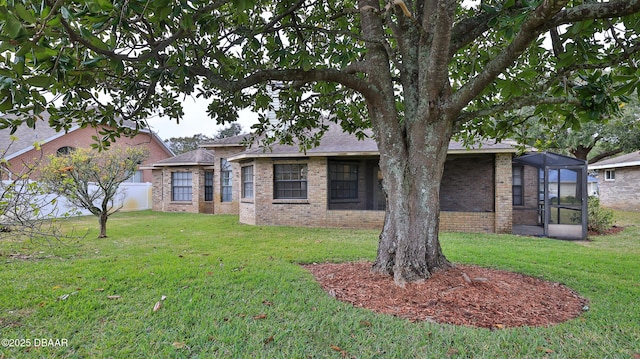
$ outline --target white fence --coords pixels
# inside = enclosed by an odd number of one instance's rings
[[[122,183],[118,189],[118,193],[115,197],[113,207],[117,208],[121,207],[120,211],[138,211],[152,208],[152,187],[151,183]],[[73,215],[90,215],[91,213],[86,209],[81,209],[77,208],[68,202],[68,200],[64,197],[53,194],[35,196],[37,197],[31,201],[41,204],[39,206],[40,218],[49,217],[59,217],[70,214]],[[90,185],[90,191],[95,189],[96,185]],[[4,185],[8,185],[12,181],[3,181]],[[53,201],[57,196],[57,200]],[[95,203],[99,207],[99,203]]]

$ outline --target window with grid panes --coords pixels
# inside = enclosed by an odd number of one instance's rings
[[[172,201],[192,201],[192,172],[172,172]]]
[[[274,199],[307,199],[307,164],[276,164],[274,167]]]
[[[221,176],[220,181],[221,179],[221,202],[232,202],[232,168],[230,163],[223,157],[221,160],[221,173],[220,171]]]
[[[615,170],[606,170],[604,171],[605,181],[615,181]]]
[[[523,177],[524,167],[520,166],[513,166],[512,171],[512,191],[513,205],[524,205],[523,187]]]
[[[253,166],[246,166],[241,168],[242,186],[242,198],[246,198],[248,199],[254,197],[253,180]]]
[[[329,166],[330,188],[330,200],[358,199],[358,164],[345,162],[330,162]]]

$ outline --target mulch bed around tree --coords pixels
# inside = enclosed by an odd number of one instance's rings
[[[380,313],[388,314],[414,321],[425,321],[495,329],[524,326],[547,326],[578,317],[587,307],[588,301],[572,290],[563,285],[512,272],[466,265],[458,265],[454,268],[436,273],[424,283],[408,283],[404,289],[394,284],[392,277],[371,273],[371,262],[349,262],[347,263],[328,263],[304,265],[312,273],[325,291],[339,300]]]

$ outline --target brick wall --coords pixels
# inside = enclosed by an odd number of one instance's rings
[[[608,181],[604,180],[604,170],[600,170],[598,174],[599,184],[599,196],[601,205],[610,208],[621,210],[636,211],[640,211],[640,167],[622,167],[615,169],[615,181]]]
[[[524,166],[523,191],[524,201],[524,205],[513,206],[513,225],[538,225],[539,187],[539,169],[531,166]]]
[[[231,162],[232,170],[232,200],[229,202],[221,202],[221,173],[220,168],[221,164],[220,160],[223,158],[228,158],[237,153],[243,151],[243,147],[230,147],[226,148],[216,147],[214,150],[216,172],[214,172],[214,214],[239,214],[239,209],[241,188],[240,175],[240,163],[236,162]]]
[[[350,210],[328,210],[327,179],[327,158],[312,158],[298,159],[270,159],[260,158],[244,165],[254,165],[254,199],[243,199],[239,205],[240,222],[255,225],[282,225],[291,226],[381,229],[384,221],[384,211]],[[501,196],[494,201],[506,212],[498,216],[491,211],[479,212],[461,212],[441,211],[440,229],[447,231],[476,232],[511,232],[511,154],[496,155],[496,176],[507,176],[503,180],[496,183],[491,192]],[[302,163],[308,165],[308,177],[307,182],[308,198],[303,200],[278,200],[273,198],[273,172],[274,164],[287,164],[289,163]],[[492,157],[490,161],[485,158],[484,165],[495,162]]]
[[[317,158],[299,159],[278,159],[274,160],[268,159],[259,159],[255,161],[256,165],[254,169],[255,180],[255,210],[256,224],[261,225],[316,226],[324,226],[324,219],[327,209],[327,173],[326,169],[327,163],[326,158]],[[307,199],[274,199],[273,176],[273,168],[275,164],[307,164],[308,173],[307,184]]]
[[[440,191],[440,202],[441,210],[446,211],[479,212],[492,212],[494,208],[494,155],[478,155],[476,156],[451,156],[446,160]]]
[[[495,228],[496,218],[495,213],[489,212],[449,212],[443,211],[440,215],[440,231],[465,232],[474,232],[495,233]]]
[[[214,205],[212,201],[204,202],[204,174],[206,170],[212,170],[201,167],[195,167],[185,166],[183,167],[165,167],[153,170],[152,195],[152,209],[157,211],[172,212],[207,213],[213,213]],[[172,201],[172,172],[192,172],[192,201]]]
[[[512,190],[512,153],[498,153],[495,156],[495,222],[494,232],[498,233],[512,233],[512,209],[513,205]]]
[[[241,151],[242,147],[231,147],[227,148],[215,148],[214,153],[214,166],[175,166],[153,169],[153,209],[159,211],[222,214],[236,214],[240,213],[241,177],[240,169],[242,164],[235,162],[231,162],[232,174],[232,201],[222,202],[221,193],[221,159],[230,157]],[[192,171],[192,181],[193,191],[192,201],[171,201],[171,173],[177,171]],[[205,181],[204,177],[206,171],[213,171],[213,201],[204,201],[205,192],[204,187]],[[245,212],[245,216],[250,214]]]
[[[247,198],[242,198],[242,177],[238,185],[240,194],[239,213],[239,217],[242,219],[241,222],[247,224],[256,225],[256,206],[254,205],[255,201],[256,191],[256,165],[255,161],[250,161],[248,162],[244,162],[240,164],[240,167],[250,166],[253,167],[253,181],[254,185],[253,189],[254,194],[253,197]]]

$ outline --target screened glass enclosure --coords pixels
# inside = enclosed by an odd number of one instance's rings
[[[582,160],[548,152],[542,152],[523,155],[514,159],[514,163],[539,168],[539,208],[538,213],[539,223],[544,227],[544,236],[567,239],[583,239],[587,237],[587,162]]]

